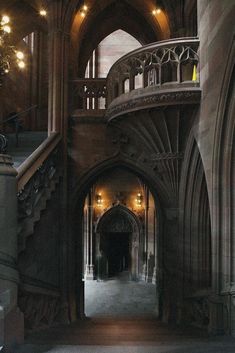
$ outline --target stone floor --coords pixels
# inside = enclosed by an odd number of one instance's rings
[[[24,345],[11,353],[235,353],[235,340],[228,337],[208,337],[205,332],[187,327],[183,328],[170,327],[158,321],[156,315],[156,293],[155,286],[149,284],[130,282],[127,273],[117,278],[102,282],[85,282],[86,310],[87,318],[67,326],[53,328],[39,331],[28,336]]]
[[[94,281],[85,281],[85,310],[86,316],[91,317],[101,316],[110,317],[129,317],[146,315],[151,316],[157,316],[156,286],[150,283],[129,281],[129,272],[122,272],[118,278],[112,278],[108,280],[100,282]]]
[[[12,353],[235,353],[235,340],[227,337],[208,337],[205,333],[187,328],[182,329],[178,328],[169,327],[159,322],[155,319],[142,317],[134,319],[101,318],[89,319],[75,323],[69,326],[59,327],[48,330],[35,333],[26,339],[26,344]]]

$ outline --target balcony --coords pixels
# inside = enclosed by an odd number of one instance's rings
[[[148,109],[153,107],[171,105],[194,104],[199,104],[201,95],[199,76],[199,58],[197,53],[199,46],[199,42],[198,38],[181,38],[153,43],[131,52],[120,59],[113,65],[106,79],[78,79],[73,81],[74,89],[74,98],[73,105],[76,106],[75,115],[80,116],[104,116],[109,121],[127,113],[142,109]]]
[[[85,117],[100,116],[104,116],[106,107],[107,94],[106,79],[104,78],[96,78],[92,79],[89,78],[85,79],[76,79],[71,82],[72,86],[73,97],[72,98],[73,116]]]
[[[143,47],[130,53],[123,57],[113,65],[107,78],[107,109],[106,116],[109,121],[117,117],[126,113],[141,109],[165,105],[186,104],[198,103],[200,100],[199,75],[199,58],[197,52],[199,45],[199,40],[195,38],[183,38],[167,41],[157,42]]]

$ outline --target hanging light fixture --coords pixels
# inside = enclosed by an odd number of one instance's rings
[[[3,15],[1,18],[0,23],[0,87],[2,83],[2,77],[7,74],[9,73],[10,69],[11,61],[12,61],[14,56],[15,56],[15,60],[17,64],[20,69],[24,69],[25,67],[24,56],[23,52],[19,51],[17,51],[14,47],[9,44],[9,36],[11,32],[10,19],[7,15]]]

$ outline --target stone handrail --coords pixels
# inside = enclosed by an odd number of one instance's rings
[[[18,191],[17,195],[18,207],[18,251],[19,253],[25,249],[26,240],[34,231],[34,224],[39,221],[41,216],[41,212],[46,208],[47,202],[51,197],[56,188],[62,174],[61,151],[61,135],[57,133],[52,133],[31,155],[17,170],[18,172],[17,178],[18,186],[17,184]]]
[[[43,141],[41,145],[21,164],[17,170],[18,174],[17,176],[18,188],[18,192],[20,192],[25,186],[33,176],[48,158],[51,153],[55,150],[61,140],[61,136],[57,133],[53,133],[44,141]]]
[[[186,86],[191,82],[194,86],[199,84],[199,58],[197,52],[199,46],[199,42],[198,38],[178,38],[180,39],[167,40],[150,44],[139,49],[132,51],[118,60],[111,68],[107,78],[107,107],[109,107],[113,100],[122,95],[137,89],[143,89],[147,87],[157,87],[163,89],[170,85],[174,84]]]

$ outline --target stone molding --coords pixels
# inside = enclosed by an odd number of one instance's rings
[[[132,98],[126,94],[121,101],[120,98],[114,100],[111,104],[107,110],[106,114],[106,118],[109,122],[113,119],[121,115],[142,109],[146,109],[153,108],[161,106],[173,105],[194,104],[199,104],[201,97],[201,92],[200,88],[183,90],[178,89],[177,91],[171,90],[173,91],[167,90],[169,91],[156,92],[149,94],[144,93],[138,97]]]
[[[177,159],[175,160],[182,159],[184,158],[184,153],[180,153],[174,152],[176,153],[168,152],[164,152],[162,153],[157,153],[157,154],[153,156],[152,161],[157,161],[168,160]]]

